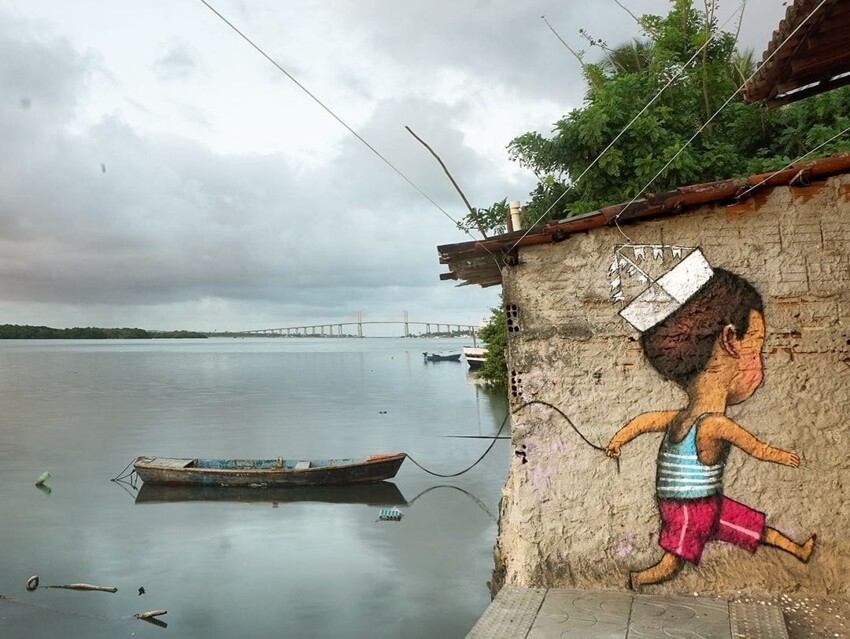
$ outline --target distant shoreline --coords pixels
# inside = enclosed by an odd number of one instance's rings
[[[185,339],[189,338],[198,339],[206,339],[209,334],[193,331],[150,331],[138,328],[112,328],[80,327],[61,329],[44,326],[18,325],[5,324],[0,326],[0,340],[8,339]]]

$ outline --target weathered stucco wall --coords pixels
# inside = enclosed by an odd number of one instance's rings
[[[681,574],[652,592],[776,593],[794,591],[836,594],[850,593],[850,457],[850,202],[850,175],[805,188],[779,188],[737,207],[709,206],[666,219],[625,226],[634,244],[665,244],[700,247],[712,265],[738,273],[753,283],[764,297],[767,332],[764,350],[765,382],[753,397],[726,413],[763,441],[799,453],[803,460],[799,469],[759,461],[734,448],[726,467],[725,494],[767,514],[767,524],[801,541],[818,530],[818,545],[808,565],[777,549],[762,546],[755,554],[723,543],[709,543],[699,567],[687,565]],[[560,407],[591,442],[604,447],[618,428],[644,411],[682,408],[687,397],[676,385],[663,380],[644,360],[636,331],[617,315],[618,306],[611,302],[607,271],[615,245],[625,241],[616,229],[600,229],[553,244],[522,248],[519,266],[504,271],[504,303],[516,305],[517,332],[509,332],[508,365],[514,376],[512,456],[501,507],[494,588],[504,583],[528,586],[625,588],[629,571],[645,568],[660,560],[659,523],[654,495],[655,459],[661,435],[647,434],[623,447],[619,475],[616,462],[585,444],[562,417],[543,405],[521,408],[523,401],[542,400]]]

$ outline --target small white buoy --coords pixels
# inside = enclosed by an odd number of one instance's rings
[[[36,479],[35,484],[36,486],[40,486],[44,485],[47,480],[50,479],[51,475],[48,471],[45,471]]]
[[[29,591],[33,591],[37,589],[39,583],[39,579],[38,575],[34,575],[29,578],[26,584],[26,589]]]

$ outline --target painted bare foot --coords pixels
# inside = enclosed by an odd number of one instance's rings
[[[800,546],[800,550],[796,553],[797,558],[804,563],[808,563],[809,560],[814,550],[817,538],[817,533],[813,533],[809,539],[805,543]]]

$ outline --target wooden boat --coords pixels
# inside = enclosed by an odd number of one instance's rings
[[[338,485],[256,488],[236,486],[215,486],[177,485],[144,483],[140,488],[135,499],[135,504],[149,504],[183,502],[212,502],[276,504],[300,502],[315,502],[341,504],[363,504],[373,506],[407,505],[405,497],[394,483],[386,481],[379,482]]]
[[[471,346],[465,346],[463,349],[463,354],[470,369],[475,370],[481,368],[486,358],[486,348]]]
[[[209,486],[277,487],[351,484],[382,481],[394,477],[405,458],[405,453],[379,454],[361,458],[303,460],[273,459],[206,459],[190,458],[138,457],[133,463],[134,470],[145,483]]]
[[[460,361],[461,353],[439,353],[423,352],[423,354],[425,361],[435,362],[438,361]]]

